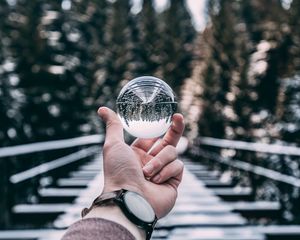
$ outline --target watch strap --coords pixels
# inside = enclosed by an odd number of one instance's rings
[[[115,205],[115,203],[114,199],[118,197],[122,191],[123,190],[118,190],[116,191],[105,193],[102,194],[95,199],[92,204],[89,208],[84,208],[81,213],[82,218],[86,216],[94,207],[101,206],[108,206]]]
[[[129,211],[125,205],[123,197],[124,195],[128,190],[124,189],[120,189],[122,190],[117,190],[112,192],[104,193],[96,198],[93,202],[90,208],[84,208],[81,213],[81,216],[84,217],[94,208],[98,206],[108,206],[115,205],[119,206],[122,211],[127,218],[138,227],[146,231],[146,240],[150,240],[153,230],[157,221],[158,220],[156,216],[155,217],[154,221],[150,223],[143,222],[136,217],[131,213]]]

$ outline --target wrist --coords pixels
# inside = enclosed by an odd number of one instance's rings
[[[102,191],[101,195],[105,193],[107,193],[117,191],[121,189],[125,189],[130,191],[135,192],[139,194],[143,197],[149,201],[145,195],[146,194],[142,191],[143,187],[144,186],[137,186],[133,184],[127,185],[129,184],[105,184]]]
[[[121,225],[127,229],[137,240],[142,240],[146,239],[146,235],[145,231],[139,228],[129,220],[128,219],[117,205],[111,205],[107,206],[98,206],[92,209],[91,210],[84,218],[100,218],[112,221]]]

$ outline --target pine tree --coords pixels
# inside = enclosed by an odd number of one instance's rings
[[[105,68],[107,60],[107,54],[106,50],[110,44],[107,40],[107,31],[106,27],[108,19],[107,16],[108,12],[110,11],[108,3],[104,1],[91,0],[87,2],[82,0],[81,4],[85,10],[82,10],[88,18],[87,22],[84,25],[84,27],[90,36],[90,44],[86,47],[88,48],[89,56],[91,59],[91,69],[90,74],[92,74],[88,92],[90,93],[86,96],[96,110],[96,107],[104,104],[104,99],[101,98],[102,91],[104,86],[104,83],[107,77],[106,69]]]
[[[235,16],[235,10],[231,1],[208,1],[208,7],[211,21],[211,25],[208,30],[210,33],[210,37],[205,40],[209,48],[209,57],[207,60],[207,65],[202,78],[203,94],[203,106],[199,129],[201,134],[222,138],[225,133],[225,128],[228,123],[227,119],[231,117],[232,108],[228,103],[227,95],[230,91],[232,74],[237,71],[238,63],[235,56],[237,49],[236,42],[231,38],[237,34],[236,31],[237,20]]]
[[[5,47],[4,41],[4,36],[8,33],[5,25],[5,21],[0,21],[0,40],[1,44],[0,45],[0,123],[1,121],[0,135],[1,147],[5,146],[7,141],[7,132],[10,126],[9,121],[7,114],[7,104],[5,99],[7,99],[6,92],[8,91],[6,82],[5,84],[6,75],[3,68],[4,62],[6,57],[4,45]],[[7,184],[7,178],[9,177],[5,174],[6,166],[5,159],[0,159],[0,195],[4,197],[7,193],[7,187],[4,186]],[[7,212],[5,209],[6,203],[5,198],[1,198],[0,203],[0,208],[4,210],[2,217],[0,219],[0,224],[5,227],[7,218]],[[0,15],[3,16],[7,17],[8,8],[7,3],[2,1],[0,4]],[[8,39],[5,40],[8,41]]]
[[[231,31],[227,36],[227,45],[231,40],[231,48],[227,47],[222,44],[223,48],[222,52],[227,52],[227,59],[231,62],[228,66],[229,72],[227,75],[228,84],[228,89],[225,94],[226,104],[224,111],[226,122],[226,137],[229,138],[241,140],[251,140],[251,115],[255,108],[255,95],[253,91],[253,87],[249,84],[248,79],[249,67],[250,61],[249,56],[252,50],[252,45],[249,36],[248,30],[242,15],[242,4],[238,2],[231,2],[227,9],[225,10],[230,16],[231,21],[227,24],[232,26],[222,26],[231,29]],[[217,32],[222,32],[222,27],[221,26]],[[230,40],[230,36],[237,36]],[[226,17],[222,19],[219,21],[225,21]]]
[[[300,11],[300,2],[295,0],[291,3],[290,9],[288,10],[289,22],[290,30],[290,34],[292,45],[289,52],[290,53],[289,68],[289,72],[293,73],[294,72],[299,72],[300,70],[300,31],[299,27],[300,21],[299,17]]]
[[[23,123],[26,121],[22,112],[23,106],[27,99],[22,84],[22,80],[25,75],[28,79],[32,79],[30,73],[31,66],[27,63],[33,62],[35,52],[32,47],[37,45],[36,39],[32,40],[35,36],[31,20],[36,19],[35,16],[38,14],[33,14],[33,11],[38,11],[38,4],[36,1],[32,1],[28,4],[23,2],[17,2],[15,3],[11,2],[9,8],[7,8],[7,17],[4,23],[6,26],[6,33],[4,39],[6,43],[5,48],[6,53],[4,54],[5,60],[12,67],[11,72],[4,78],[7,83],[11,80],[15,84],[14,88],[7,92],[7,94],[14,94],[12,102],[7,97],[5,101],[9,101],[11,106],[7,106],[6,113],[10,115],[12,119],[10,120],[12,128],[10,132],[14,134],[14,139],[10,139],[9,145],[26,142],[25,132],[27,131],[27,125]],[[36,27],[37,22],[34,22],[34,29]],[[30,17],[30,21],[28,15],[35,15]]]
[[[0,147],[16,145],[22,142],[21,138],[19,136],[23,131],[23,119],[20,110],[24,100],[24,95],[22,90],[18,89],[19,77],[15,72],[16,68],[16,58],[12,46],[17,35],[14,27],[18,24],[20,20],[24,20],[15,10],[16,6],[13,2],[1,1],[0,4],[0,14],[3,19],[0,23],[0,104]],[[12,164],[13,158],[1,158],[0,159],[0,195],[4,197],[0,201],[0,208],[4,210],[0,219],[0,223],[2,227],[7,227],[10,222],[10,207],[12,199],[11,190],[11,186],[9,182],[9,177],[12,173],[14,169],[14,165]]]
[[[204,104],[203,115],[206,112],[217,111],[220,120],[223,124],[227,137],[254,140],[263,135],[258,135],[256,129],[258,125],[257,118],[262,125],[266,119],[263,114],[267,113],[269,121],[273,116],[277,100],[278,84],[277,76],[283,71],[282,61],[279,56],[287,51],[288,39],[280,31],[279,33],[284,39],[278,39],[278,33],[277,29],[272,30],[272,26],[280,26],[282,19],[282,9],[278,2],[274,0],[273,14],[266,13],[267,9],[267,4],[260,1],[209,1],[209,6],[211,21],[212,40],[208,44],[211,51],[211,57],[208,62],[207,72],[204,76],[204,101],[208,104]],[[276,12],[279,17],[278,22],[275,22],[274,16]],[[215,106],[211,110],[209,106]],[[278,44],[275,47],[274,42]],[[215,81],[215,85],[211,84]],[[255,119],[255,123],[251,121]]]
[[[289,24],[290,30],[287,34],[290,38],[290,43],[288,55],[288,61],[286,61],[287,69],[284,76],[289,76],[281,79],[280,82],[281,86],[279,98],[279,109],[277,110],[278,116],[281,126],[281,138],[285,141],[295,143],[300,143],[299,133],[300,131],[300,115],[298,114],[299,110],[299,98],[300,80],[299,76],[300,68],[300,60],[299,56],[300,52],[300,45],[299,43],[300,39],[299,22],[300,5],[299,1],[292,1],[290,7],[287,11],[289,15]]]
[[[288,60],[287,56],[290,43],[290,38],[287,33],[288,26],[284,27],[287,17],[283,8],[282,9],[281,1],[277,0],[273,0],[269,2],[265,1],[251,0],[253,1],[245,1],[243,7],[246,24],[250,34],[250,38],[254,44],[254,51],[258,53],[264,51],[266,55],[259,63],[261,66],[261,73],[257,74],[253,79],[256,83],[256,91],[258,95],[257,104],[261,109],[265,109],[273,115],[275,112],[278,96],[279,82],[278,77],[283,74],[286,68],[285,65]],[[266,65],[266,69],[262,69],[263,65]]]
[[[105,72],[106,78],[103,84],[105,85],[101,94],[104,99],[105,104],[108,106],[113,107],[119,91],[121,86],[128,80],[134,76],[134,74],[130,69],[135,67],[129,65],[134,63],[134,53],[132,50],[134,47],[132,40],[132,32],[133,28],[132,24],[136,24],[135,23],[132,18],[130,10],[131,6],[129,1],[118,0],[112,3],[111,10],[108,16],[107,31],[107,42],[109,43],[106,54]]]
[[[195,35],[195,30],[193,26],[191,21],[191,17],[188,11],[184,0],[179,0],[177,1],[170,1],[170,7],[162,13],[162,15],[159,20],[162,25],[161,34],[161,39],[163,43],[161,51],[162,59],[160,71],[163,79],[167,81],[174,90],[178,93],[181,86],[185,79],[189,77],[191,73],[191,62],[193,58],[193,43]]]
[[[143,3],[141,12],[138,14],[137,19],[139,32],[140,52],[142,68],[142,75],[156,75],[159,67],[162,62],[161,49],[162,45],[159,24],[158,25],[157,13],[153,5],[153,0],[144,0]]]
[[[79,5],[72,5],[71,10],[62,10],[60,3],[52,2],[48,4],[40,1],[32,1],[26,12],[29,24],[20,25],[20,36],[25,37],[26,40],[16,39],[16,45],[14,48],[22,53],[18,60],[17,66],[17,71],[20,76],[20,84],[27,96],[27,101],[22,110],[22,114],[27,117],[24,120],[24,125],[27,129],[26,136],[31,141],[40,141],[54,139],[73,137],[90,132],[93,130],[88,122],[88,117],[91,110],[90,101],[86,101],[89,95],[89,87],[92,81],[91,64],[93,55],[88,47],[90,45],[91,37],[84,27],[87,20],[86,16]],[[39,11],[40,15],[32,13]]]
[[[10,14],[10,10],[9,6],[6,1],[0,3],[0,14],[6,20],[0,22],[0,37],[1,41],[0,48],[0,120],[1,124],[0,135],[0,147],[8,145],[13,144],[17,133],[16,127],[18,126],[17,119],[18,103],[18,99],[13,96],[21,93],[17,90],[16,90],[14,85],[16,85],[18,81],[18,77],[13,72],[15,64],[11,52],[9,51],[9,47],[11,43],[11,29],[9,25],[8,18]]]

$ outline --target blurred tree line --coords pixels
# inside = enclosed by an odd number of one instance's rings
[[[254,0],[232,1],[211,0],[207,2],[207,11],[210,20],[206,28],[198,38],[195,46],[197,58],[194,63],[192,77],[188,79],[182,89],[182,109],[189,117],[189,136],[193,138],[200,135],[256,142],[264,142],[269,143],[281,140],[300,144],[300,81],[299,77],[300,63],[300,32],[299,27],[300,1],[270,0]]]
[[[185,116],[187,124],[187,134],[190,139],[203,136],[270,143],[300,143],[300,0],[206,0],[208,24],[205,29],[197,34],[191,23],[191,18],[185,0],[171,0],[168,7],[162,12],[157,12],[152,0],[143,0],[140,13],[133,14],[131,0],[0,0],[0,147],[47,140],[73,137],[102,132],[102,126],[96,114],[97,108],[102,105],[113,107],[119,90],[129,80],[140,75],[152,75],[166,80],[181,98],[181,109]],[[300,178],[300,168],[299,161],[289,156],[237,154],[233,156]],[[290,193],[274,194],[276,187],[267,186],[261,192],[263,199],[281,200],[286,207],[286,216],[291,216],[291,212],[300,211],[290,202],[299,200],[299,190],[290,192],[296,193],[290,201]],[[9,186],[7,182],[11,169],[29,168],[28,162],[21,163],[15,159],[10,162],[0,158],[0,187],[0,195],[6,196]],[[1,207],[7,201],[4,197],[0,202]],[[40,156],[39,161],[48,161]]]
[[[188,136],[192,139],[203,136],[249,141],[249,142],[286,144],[299,146],[300,142],[300,11],[300,0],[245,0],[241,1],[211,0],[207,1],[208,25],[196,41],[195,52],[198,57],[194,62],[192,77],[186,80],[182,88],[182,98],[181,107],[187,117],[188,127]],[[223,172],[227,170],[233,179],[237,179],[240,185],[251,187],[257,200],[278,201],[283,206],[282,222],[300,223],[300,211],[299,207],[300,195],[299,188],[282,185],[275,181],[270,181],[233,168],[227,168],[211,160],[210,164]],[[219,154],[232,160],[237,159],[270,169],[296,178],[300,178],[300,168],[299,157],[222,149],[215,149]]]
[[[65,138],[101,132],[102,127],[96,115],[97,108],[102,105],[113,107],[119,90],[129,80],[140,75],[152,75],[166,80],[181,98],[181,109],[185,116],[187,124],[187,134],[190,139],[203,136],[270,143],[300,143],[300,0],[207,0],[207,11],[208,23],[203,32],[196,34],[184,0],[171,0],[168,7],[162,12],[157,12],[152,0],[143,0],[140,12],[133,15],[131,1],[121,0],[0,0],[0,147],[47,140]],[[257,158],[243,156],[252,161],[293,176],[300,177],[299,161],[290,157],[268,156]],[[5,186],[7,174],[0,174],[0,186]],[[0,160],[0,169],[7,169],[7,161]],[[6,188],[1,188],[0,195],[5,195]]]
[[[0,146],[14,145],[23,143],[80,136],[101,131],[96,111],[101,104],[114,108],[114,102],[121,86],[134,77],[145,75],[153,75],[163,78],[178,92],[184,79],[190,75],[193,56],[193,41],[195,34],[191,19],[184,0],[171,1],[168,8],[161,12],[157,12],[152,1],[148,0],[143,1],[142,8],[138,14],[133,14],[131,10],[131,1],[119,0],[113,1],[99,0],[63,0],[59,1],[31,0],[2,0],[0,4],[0,43]]]
[[[129,80],[140,75],[153,75],[166,80],[181,98],[181,107],[187,122],[187,134],[191,139],[200,136],[208,136],[258,142],[285,142],[300,143],[300,110],[299,106],[300,72],[300,35],[299,24],[300,2],[295,0],[258,0],[230,1],[213,0],[207,1],[207,14],[209,21],[203,32],[196,34],[184,0],[169,1],[169,6],[162,12],[157,12],[151,0],[142,0],[142,7],[139,13],[133,15],[131,1],[64,0],[58,1],[32,0],[2,0],[0,4],[0,14],[3,19],[0,23],[0,146],[14,145],[23,143],[71,137],[100,132],[102,128],[96,114],[97,108],[101,105],[113,106],[120,88]]]
[[[116,98],[121,87],[130,79],[143,75],[153,75],[164,79],[178,92],[183,80],[190,75],[193,56],[193,41],[196,33],[184,0],[171,1],[166,9],[161,12],[156,11],[153,0],[143,0],[141,12],[133,14],[131,0],[0,0],[0,147],[16,145],[26,143],[62,139],[101,132],[103,128],[96,113],[99,106],[103,105],[114,108]],[[5,210],[0,220],[0,224],[5,227],[10,222],[9,206],[14,203],[15,196],[8,179],[14,173],[22,171],[46,161],[60,157],[61,151],[56,153],[43,153],[25,156],[0,159],[0,195],[5,197],[0,199],[0,207]],[[32,197],[37,183],[33,179],[26,188],[28,198]],[[28,201],[23,199],[17,199],[18,202]]]

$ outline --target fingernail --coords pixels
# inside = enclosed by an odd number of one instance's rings
[[[147,163],[143,168],[144,171],[149,175],[151,175],[154,169],[153,165],[151,163]]]
[[[104,114],[108,111],[107,110],[105,107],[101,107],[98,109],[98,113],[102,118],[103,114]]]
[[[157,182],[158,183],[160,179],[160,175],[158,174],[152,178],[153,183],[154,182]]]

